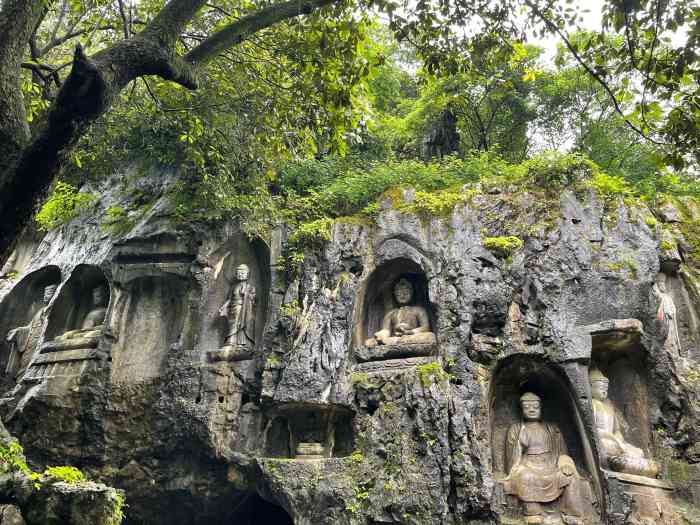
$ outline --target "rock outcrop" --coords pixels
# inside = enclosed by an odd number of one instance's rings
[[[503,191],[475,194],[445,217],[422,216],[384,202],[375,223],[335,220],[330,240],[307,250],[298,268],[283,265],[287,234],[284,224],[267,240],[250,240],[232,223],[173,227],[158,204],[127,233],[115,239],[95,219],[77,220],[22,248],[0,290],[0,336],[28,323],[42,327],[21,374],[4,376],[3,419],[34,465],[70,464],[127,493],[127,524],[456,524],[543,523],[680,523],[680,514],[691,515],[700,491],[700,347],[697,269],[681,248],[663,242],[667,236],[686,244],[675,213],[665,207],[658,216],[674,223],[662,228],[648,208],[566,190],[559,195]],[[535,392],[541,400],[542,421],[560,433],[588,504],[581,516],[564,512],[561,490],[533,511],[503,486],[512,471],[506,436],[521,420],[519,400],[523,392]],[[660,478],[631,477],[604,461],[592,406],[589,370],[595,365],[610,381],[609,399],[618,412],[625,441],[659,464]],[[414,292],[411,303],[425,310],[434,340],[412,346],[410,338],[367,347],[386,314],[405,306],[391,297],[395,281],[409,279]],[[71,346],[40,345],[79,327],[94,308],[90,292],[103,284],[110,292],[104,323]],[[230,326],[246,326],[245,353],[231,347]],[[231,294],[241,264],[248,266],[247,289]],[[43,290],[51,282],[59,287],[42,311]],[[0,356],[3,371],[13,349],[3,341]],[[234,298],[239,306],[222,319],[221,306]],[[392,335],[401,334],[399,313],[391,323]],[[243,311],[255,316],[255,324],[245,324]],[[15,518],[2,506],[3,524]],[[654,288],[662,272],[665,289]],[[523,243],[498,242],[513,236]]]

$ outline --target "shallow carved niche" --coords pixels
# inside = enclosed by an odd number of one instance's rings
[[[61,289],[52,306],[46,331],[45,341],[53,341],[69,334],[65,339],[91,337],[94,332],[102,329],[110,297],[110,286],[104,274],[98,267],[90,265],[80,265],[75,269],[66,283]]]
[[[30,274],[20,281],[10,292],[0,306],[0,372],[7,381],[14,381],[27,366],[39,344],[49,303],[52,298],[61,279],[61,273],[59,268],[55,266],[48,266]]]
[[[653,301],[656,307],[656,328],[664,342],[664,349],[674,356],[678,356],[700,358],[700,304],[698,304],[698,297],[691,295],[690,291],[694,291],[693,285],[686,272],[679,273],[659,273],[652,289]]]
[[[561,523],[574,524],[597,523],[596,502],[600,500],[599,482],[595,476],[595,463],[585,431],[568,382],[563,375],[546,363],[519,356],[515,356],[501,364],[494,375],[491,387],[490,405],[493,466],[502,505],[502,521],[512,523]]]
[[[226,244],[211,257],[213,272],[211,283],[206,296],[202,326],[198,340],[198,345],[207,355],[209,361],[238,361],[252,358],[257,347],[260,343],[267,315],[268,294],[270,281],[269,262],[269,251],[266,245],[260,240],[249,242],[241,236]]]
[[[158,377],[162,373],[170,348],[182,340],[189,300],[189,288],[187,280],[179,276],[166,274],[161,276],[150,276],[134,279],[124,284],[115,307],[115,325],[119,336],[112,348],[112,380],[117,382],[132,383]]]
[[[312,407],[295,405],[277,408],[270,416],[270,420],[266,427],[265,438],[265,455],[271,457],[295,458],[301,460],[310,460],[349,456],[354,449],[354,443],[351,412],[346,409],[335,407]]]
[[[592,337],[591,371],[595,370],[607,380],[607,404],[615,409],[621,432],[629,443],[643,450],[649,451],[651,442],[649,415],[649,402],[645,361],[645,352],[641,343],[642,323],[635,319],[612,320],[587,327]],[[592,408],[596,408],[595,401]]]
[[[26,380],[36,380],[58,376],[80,376],[89,364],[102,359],[102,354],[98,348],[103,332],[107,311],[110,301],[110,286],[104,274],[98,267],[90,265],[80,265],[75,268],[67,282],[61,288],[51,306],[44,338],[39,354],[32,361]]]
[[[356,323],[354,335],[357,361],[369,361],[430,355],[436,351],[435,324],[435,315],[428,299],[428,288],[425,273],[419,265],[409,259],[395,259],[379,267],[374,271],[361,290],[357,308],[362,318]]]

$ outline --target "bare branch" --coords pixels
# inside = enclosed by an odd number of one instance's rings
[[[194,64],[201,64],[205,63],[226,50],[239,44],[252,34],[284,20],[311,13],[315,9],[329,5],[340,0],[291,0],[286,2],[275,4],[259,10],[232,23],[208,38],[185,56],[185,60]]]

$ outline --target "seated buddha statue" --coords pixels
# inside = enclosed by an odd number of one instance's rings
[[[586,480],[580,477],[573,460],[567,453],[566,445],[560,431],[555,424],[541,422],[541,400],[535,393],[527,392],[520,398],[522,421],[509,427],[506,438],[505,467],[508,476],[502,480],[505,493],[515,497],[522,502],[525,522],[529,524],[550,523],[552,515],[558,515],[554,521],[561,524],[560,516],[566,524],[582,524],[586,506],[585,499],[590,497],[590,488]]]
[[[659,471],[658,464],[653,460],[645,458],[644,451],[625,441],[621,431],[621,426],[618,414],[608,398],[608,392],[609,380],[597,369],[592,369],[589,375],[593,400],[592,401],[596,429],[601,446],[601,453],[603,461],[611,470],[648,477],[655,478]]]
[[[393,295],[398,306],[391,310],[384,316],[381,330],[377,331],[372,338],[366,340],[365,344],[368,348],[380,345],[415,344],[430,344],[435,343],[435,336],[430,327],[428,314],[425,307],[418,305],[411,305],[414,295],[413,285],[405,278],[401,278],[394,284]]]
[[[70,330],[57,337],[53,340],[43,344],[41,348],[49,351],[53,349],[57,350],[95,346],[98,338],[101,336],[107,308],[108,298],[108,294],[107,289],[103,286],[98,286],[92,290],[92,307],[83,320],[79,329]]]

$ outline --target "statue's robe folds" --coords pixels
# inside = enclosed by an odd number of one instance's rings
[[[228,334],[226,338],[226,345],[241,347],[253,347],[255,339],[255,300],[256,294],[255,287],[247,282],[239,282],[232,290],[230,298],[221,308],[221,312],[228,320],[229,325]]]
[[[605,464],[613,470],[653,478],[658,474],[659,468],[655,461],[646,458],[643,450],[629,443],[625,442],[621,430],[622,426],[619,415],[609,400],[602,401],[594,399],[592,403],[595,421],[596,430],[602,446],[601,454]]]
[[[572,474],[565,474],[560,467],[560,458],[564,457],[574,465],[568,456],[565,443],[557,427],[544,423],[533,423],[529,424],[519,423],[511,426],[507,434],[506,443],[506,469],[509,474],[503,481],[505,492],[527,503],[549,503],[559,498],[567,487],[577,478],[575,468]]]

